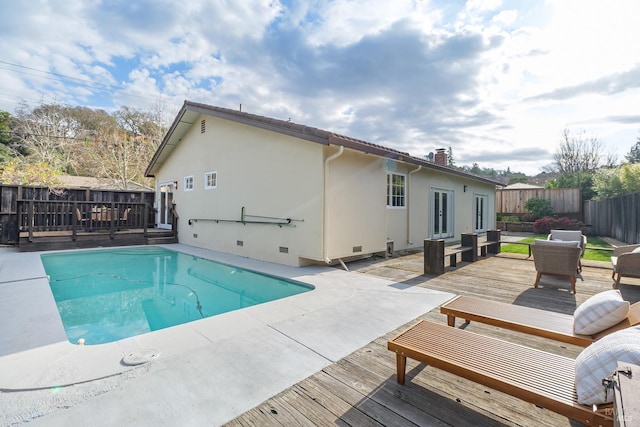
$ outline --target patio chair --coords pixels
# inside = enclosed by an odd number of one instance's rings
[[[531,247],[534,260],[535,268],[537,273],[534,285],[537,288],[542,275],[547,275],[565,277],[569,279],[571,284],[572,293],[576,293],[576,277],[579,271],[579,262],[582,251],[577,242],[569,241],[559,241],[541,240],[537,239]]]
[[[612,267],[613,267],[612,278],[615,281],[614,288],[618,288],[620,283],[621,277],[627,277],[640,278],[640,244],[634,245],[627,245],[614,248],[613,256],[611,257]]]
[[[469,324],[472,320],[506,329],[551,339],[583,347],[587,346],[597,340],[616,331],[640,324],[640,301],[630,305],[627,318],[616,324],[592,335],[583,335],[574,333],[574,316],[572,315],[494,301],[477,298],[469,296],[460,295],[440,307],[440,312],[447,315],[447,322],[449,326],[455,326],[456,317],[464,319]]]
[[[405,383],[406,363],[407,357],[510,395],[591,426],[604,425],[609,426],[613,425],[612,417],[606,413],[611,407],[595,410],[592,406],[579,404],[576,389],[576,361],[570,358],[490,337],[432,322],[423,320],[388,341],[387,349],[396,352],[397,382],[401,384]]]
[[[560,241],[576,241],[581,249],[581,253],[580,258],[583,258],[587,243],[587,237],[583,235],[581,230],[551,230],[547,237],[547,240]],[[581,272],[582,268],[581,261],[579,261],[578,266],[578,271]]]

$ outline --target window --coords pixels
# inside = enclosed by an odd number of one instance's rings
[[[387,207],[405,207],[405,176],[397,174],[387,174]]]
[[[184,191],[193,191],[194,187],[194,177],[192,176],[188,176],[184,178]]]
[[[209,172],[205,173],[205,189],[212,189],[217,187],[217,172],[213,171],[214,172]]]

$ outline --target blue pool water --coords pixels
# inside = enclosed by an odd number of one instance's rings
[[[82,338],[86,344],[101,344],[267,302],[312,290],[312,286],[246,270],[158,247],[130,248],[40,255],[49,279],[50,286],[70,342],[75,343]]]

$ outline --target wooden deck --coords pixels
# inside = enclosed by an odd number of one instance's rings
[[[395,354],[387,350],[387,340],[416,321],[412,321],[376,340],[339,361],[273,397],[228,423],[229,426],[466,426],[577,426],[581,424],[549,411],[437,369],[408,360],[406,385],[396,383]],[[577,295],[571,295],[569,280],[544,276],[538,289],[534,289],[535,271],[532,260],[514,254],[500,254],[472,263],[463,262],[439,276],[422,276],[423,261],[421,253],[389,259],[365,260],[349,263],[350,270],[391,279],[409,285],[451,292],[570,314],[589,297],[598,292],[611,289],[612,281],[608,263],[584,262],[582,275],[585,281],[577,280]],[[473,322],[465,327],[470,330],[574,358],[581,351],[580,347],[526,335]],[[623,279],[620,289],[624,298],[633,303],[640,300],[640,279]],[[447,318],[436,308],[419,317],[446,324]],[[457,328],[463,324],[459,319]]]

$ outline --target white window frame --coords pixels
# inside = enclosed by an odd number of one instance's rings
[[[217,181],[218,183],[217,175],[217,171],[211,171],[205,173],[205,179],[204,181],[205,189],[213,189],[217,188]],[[209,177],[211,177],[211,176],[215,177],[213,178],[214,184],[212,185],[209,184]]]
[[[406,174],[391,173],[390,171],[387,175],[386,188],[386,192],[387,208],[392,209],[406,209],[406,200],[407,196],[406,191],[407,187],[406,178]],[[394,185],[393,181],[394,177],[402,177],[402,194],[394,194],[394,188],[400,188],[400,185]]]
[[[183,185],[184,191],[193,191],[194,189],[194,176],[185,176],[183,181]]]

